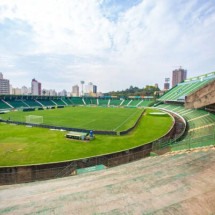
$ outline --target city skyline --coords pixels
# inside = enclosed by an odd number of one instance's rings
[[[22,87],[12,86],[12,84],[10,84],[10,80],[9,80],[5,78],[4,77],[3,73],[0,72],[0,82],[1,80],[0,86],[0,94],[22,95],[41,95],[39,96],[46,95],[54,96],[61,95],[59,96],[73,95],[74,91],[74,87],[76,88],[75,91],[75,95],[78,96],[79,96],[84,93],[84,95],[88,95],[92,94],[96,95],[98,93],[97,90],[97,85],[95,85],[91,82],[85,83],[86,82],[82,81],[81,82],[82,87],[85,86],[85,89],[83,92],[79,93],[79,86],[78,84],[71,86],[71,89],[69,90],[62,89],[59,91],[54,90],[56,89],[48,89],[45,87],[42,88],[42,83],[34,78],[32,80],[31,78],[30,86],[29,88],[29,84],[21,84]],[[8,91],[4,91],[5,88],[5,82],[8,86]],[[6,93],[7,92],[9,92],[10,93]],[[1,92],[2,89],[3,91]],[[2,93],[3,92],[5,92],[5,93]],[[77,89],[78,87],[78,91]]]
[[[82,80],[98,83],[100,91],[106,92],[125,89],[131,85],[139,87],[154,83],[158,83],[160,87],[163,86],[163,77],[171,77],[172,70],[177,68],[181,65],[189,71],[189,78],[214,71],[215,51],[212,45],[215,39],[215,4],[213,0],[201,1],[197,0],[187,1],[180,0],[176,2],[171,0],[136,0],[132,1],[128,0],[121,1],[109,0],[75,0],[71,1],[67,0],[57,1],[48,0],[44,1],[40,0],[1,0],[0,5],[1,14],[0,19],[0,71],[10,80],[12,85],[19,87],[21,82],[28,83],[34,77],[38,80],[42,80],[45,88],[60,90],[64,88],[71,91],[71,86],[78,83]]]

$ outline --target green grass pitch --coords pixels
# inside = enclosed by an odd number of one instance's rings
[[[171,128],[173,121],[170,116],[158,116],[148,115],[153,109],[148,109],[140,121],[135,129],[127,135],[120,136],[96,135],[95,140],[87,142],[85,141],[70,140],[65,138],[66,131],[54,131],[49,129],[28,127],[8,124],[0,123],[0,166],[13,166],[31,164],[54,162],[83,158],[120,151],[142,145],[157,139],[164,135]]]
[[[92,107],[67,107],[60,109],[38,110],[29,112],[17,111],[7,113],[1,116],[4,119],[9,119],[15,121],[20,121],[25,122],[26,116],[30,115],[43,116],[43,124],[50,125],[69,127],[85,129],[94,130],[122,131],[127,129],[133,126],[144,109],[128,108],[114,108]]]

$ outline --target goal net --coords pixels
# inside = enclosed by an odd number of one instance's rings
[[[38,124],[42,124],[43,122],[43,116],[29,115],[27,116],[26,117],[26,123]]]

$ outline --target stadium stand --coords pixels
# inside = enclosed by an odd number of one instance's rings
[[[18,185],[2,186],[0,194],[1,203],[0,208],[0,214],[98,214],[179,214],[214,214],[215,208],[214,200],[215,196],[215,182],[214,178],[215,166],[215,152],[214,148],[208,148],[192,151],[188,153],[184,152],[151,157],[116,167],[71,177],[59,178],[60,179]]]
[[[84,101],[86,105],[91,105],[92,103],[91,99],[89,98],[84,98]]]
[[[4,102],[4,101],[0,99],[0,109],[10,109],[11,107]]]
[[[156,107],[160,108],[174,112],[180,115],[184,118],[185,118],[188,124],[188,127],[187,134],[182,141],[177,142],[177,146],[173,146],[174,150],[178,149],[179,150],[186,148],[189,143],[189,147],[196,147],[214,144],[215,122],[215,114],[214,114],[202,109],[186,109],[181,105],[163,104]]]
[[[193,78],[188,79],[171,89],[164,95],[157,100],[164,103],[162,104],[158,104],[157,107],[176,113],[182,116],[187,122],[187,132],[183,139],[179,141],[174,142],[174,145],[171,145],[171,149],[174,150],[189,149],[193,147],[198,147],[213,144],[215,143],[215,115],[213,109],[215,102],[215,92],[214,88],[215,84],[215,72]],[[199,108],[193,108],[197,106]]]
[[[55,103],[48,99],[37,99],[36,101],[40,103],[41,104],[43,105],[41,106],[47,106],[45,107],[51,106],[55,106],[56,104]]]
[[[120,106],[120,105],[122,102],[122,100],[118,99],[110,99],[110,106]]]
[[[97,105],[97,99],[95,98],[87,97],[89,98],[84,98],[85,104],[88,105]]]
[[[7,99],[4,100],[12,106],[12,107],[17,108],[19,108],[30,107],[21,100]]]
[[[84,105],[84,103],[81,97],[72,97],[68,99],[71,101],[72,105]]]
[[[5,95],[0,97],[1,101],[0,105],[0,109],[21,108],[29,107],[38,108],[45,107],[62,106],[66,106],[87,105],[109,106],[140,107],[146,107],[153,102],[152,101],[152,100],[143,99],[139,98],[133,99],[122,99],[105,97],[100,98],[90,97],[62,97],[40,96],[11,96]]]
[[[73,104],[69,97],[63,97],[62,100],[66,105],[73,105]]]
[[[158,101],[180,101],[184,102],[185,101],[185,97],[201,88],[211,82],[215,80],[215,72],[211,73],[193,78],[188,79],[181,83],[180,83],[173,88],[171,89],[167,92],[160,98],[159,97]]]
[[[131,101],[131,99],[129,99],[125,100],[127,99],[123,100],[123,103],[121,103],[121,106],[125,106],[129,105],[129,104]]]
[[[64,105],[65,107],[65,103],[60,99],[52,99],[51,101],[57,105]]]
[[[92,105],[97,105],[98,103],[98,99],[96,98],[92,98],[91,101]]]
[[[146,99],[142,100],[141,101],[138,105],[138,107],[147,107],[154,102],[151,100],[144,100]]]
[[[102,99],[100,98],[98,102],[99,104],[99,106],[108,106],[110,100],[108,99]]]
[[[34,100],[35,99],[25,99],[23,100],[28,106],[33,107],[37,108],[35,107],[41,107],[42,105]]]
[[[140,100],[131,100],[131,102],[129,102],[127,106],[130,107],[137,107],[137,106],[140,102]]]

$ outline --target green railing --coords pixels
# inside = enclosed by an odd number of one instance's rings
[[[153,146],[153,147],[152,151],[157,152],[168,148],[168,151],[188,150],[189,150],[192,148],[202,147],[207,146],[214,145],[215,147],[215,128],[214,126],[214,131],[210,134],[194,138],[193,137],[187,138],[183,139],[185,140],[177,141],[173,140],[156,142]]]

